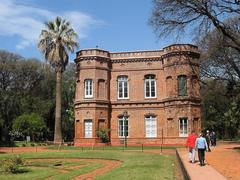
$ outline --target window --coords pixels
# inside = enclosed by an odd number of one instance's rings
[[[185,75],[182,75],[178,76],[177,81],[178,79],[178,96],[187,96],[187,77]]]
[[[118,82],[118,99],[127,99],[128,97],[128,77],[126,76],[119,76],[117,80]]]
[[[188,122],[187,118],[180,118],[179,121],[179,136],[182,137],[187,137],[188,135]]]
[[[125,132],[127,137],[128,135],[128,118],[124,119],[124,117],[122,117],[118,119],[118,127],[119,137],[124,137],[125,136]]]
[[[156,117],[152,116],[146,116],[145,119],[145,123],[146,137],[157,137],[157,124]]]
[[[172,76],[168,76],[166,79],[166,89],[167,93],[166,91],[167,97],[171,97],[173,94],[173,80]]]
[[[86,98],[90,98],[93,97],[93,84],[91,79],[87,79],[87,81],[86,79],[84,83],[85,91],[85,96]]]
[[[84,137],[87,138],[92,138],[92,120],[88,119],[89,120],[84,120]]]
[[[101,79],[99,80],[98,81],[98,88],[97,92],[98,98],[103,99],[104,99],[106,94],[105,85],[105,80]]]
[[[155,98],[156,96],[156,82],[155,75],[146,75],[145,78],[145,98]]]

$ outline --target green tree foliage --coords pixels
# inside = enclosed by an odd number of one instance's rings
[[[54,124],[55,98],[55,83],[56,85],[55,73],[49,65],[35,59],[26,59],[15,54],[4,51],[0,51],[0,143],[5,142],[9,140],[9,133],[12,129],[12,123],[15,118],[25,113],[28,114],[33,113],[39,114],[43,119],[49,131],[44,137],[44,139],[53,140]],[[62,102],[63,106],[62,110],[63,120],[63,136],[65,140],[72,141],[74,132],[74,123],[73,102],[75,94],[75,69],[74,64],[70,64],[63,76],[63,98]]]
[[[29,135],[32,139],[33,141],[37,140],[41,140],[43,137],[44,133],[48,132],[47,131],[46,125],[42,118],[42,117],[35,113],[30,113],[32,114],[24,114],[14,119],[13,123],[12,130],[16,132],[21,132],[25,137]]]
[[[206,83],[202,87],[201,91],[202,97],[202,124],[204,129],[214,130],[217,134],[219,138],[234,138],[240,136],[239,127],[240,129],[240,114],[239,116],[240,108],[239,106],[240,102],[239,94],[240,88],[235,88],[233,91],[235,92],[230,92],[228,88],[228,84],[224,81],[210,79],[203,81]],[[231,95],[234,94],[234,96]]]
[[[65,70],[69,60],[68,51],[72,53],[74,52],[74,49],[80,47],[77,41],[78,37],[76,33],[73,29],[68,21],[64,20],[63,21],[60,17],[56,17],[55,21],[50,21],[45,23],[45,29],[41,30],[40,38],[38,43],[38,47],[44,56],[46,61],[50,63],[51,67],[53,67],[56,73],[56,101],[55,118],[54,141],[56,143],[62,143],[62,116],[61,112],[62,106],[62,74]]]

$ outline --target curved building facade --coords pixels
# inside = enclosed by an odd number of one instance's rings
[[[97,131],[101,129],[109,129],[110,143],[115,146],[122,145],[127,138],[127,145],[158,145],[162,144],[169,145],[177,145],[184,144],[187,136],[193,129],[198,132],[201,127],[200,106],[201,100],[199,90],[199,64],[198,60],[200,55],[197,47],[189,44],[174,44],[160,50],[144,51],[122,52],[110,52],[99,49],[92,49],[80,50],[77,54],[75,61],[76,65],[76,86],[75,109],[75,138],[74,142],[76,146],[84,146],[97,144],[101,141],[97,136]]]

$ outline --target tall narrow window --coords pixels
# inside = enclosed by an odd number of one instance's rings
[[[128,77],[126,76],[119,76],[117,80],[118,84],[118,99],[127,99],[128,97]]]
[[[84,137],[87,138],[92,138],[92,120],[88,119],[89,120],[84,120]]]
[[[156,96],[156,82],[155,75],[146,75],[145,78],[145,98],[155,98]]]
[[[166,89],[167,93],[166,91],[167,97],[171,97],[173,94],[173,81],[172,76],[168,76],[166,79]]]
[[[187,77],[185,75],[182,75],[178,76],[177,81],[178,79],[178,96],[187,96]]]
[[[85,96],[86,98],[90,98],[93,97],[93,84],[91,79],[86,79],[84,82]]]
[[[125,132],[127,137],[128,135],[128,118],[124,119],[124,117],[122,117],[118,119],[118,129],[119,137],[124,137],[125,136]]]
[[[188,122],[187,118],[180,118],[179,121],[179,136],[182,137],[187,137],[188,135]]]
[[[145,119],[145,127],[146,137],[157,137],[157,124],[156,117],[152,116],[146,116]]]
[[[106,91],[105,88],[105,80],[101,79],[99,80],[98,81],[98,88],[97,92],[98,98],[103,99],[105,98]]]

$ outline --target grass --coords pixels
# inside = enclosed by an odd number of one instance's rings
[[[93,162],[84,166],[80,168],[74,169],[69,169],[70,166],[76,165],[80,165],[84,163],[83,158],[106,159],[119,160],[123,162],[122,165],[103,175],[95,178],[98,180],[114,179],[118,180],[123,179],[166,179],[175,179],[175,156],[171,155],[163,155],[147,153],[140,152],[114,151],[102,151],[97,151],[69,152],[56,152],[34,153],[24,153],[19,155],[22,157],[28,162],[26,166],[21,167],[25,169],[25,173],[15,174],[6,174],[0,171],[0,179],[6,180],[11,179],[17,180],[24,179],[45,179],[51,177],[51,179],[69,179],[82,174],[89,172],[102,166],[99,162]],[[62,158],[66,159],[61,161],[57,160],[50,160],[45,162],[37,160],[30,160],[33,158]],[[62,169],[66,171],[65,173],[61,172],[58,166],[55,166],[56,163],[60,163]],[[0,159],[5,158],[11,156],[11,154],[1,154]],[[69,159],[71,158],[78,158],[81,160],[78,162],[71,162]]]
[[[24,147],[39,146],[46,146],[46,143],[42,142],[34,142],[20,141],[16,141],[12,142],[9,142],[9,144],[0,144],[0,147]]]
[[[83,151],[88,150],[116,150],[120,151],[129,150],[152,150],[160,150],[161,148],[164,149],[171,149],[182,148],[183,146],[151,146],[129,146],[125,148],[123,147],[125,146],[102,146],[84,147],[66,146],[57,146],[51,145],[53,146],[48,146],[48,149],[55,150],[79,150]]]

